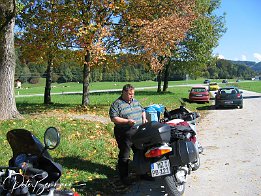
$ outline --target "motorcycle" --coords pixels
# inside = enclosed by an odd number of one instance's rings
[[[74,192],[70,190],[60,190],[56,187],[59,187],[59,180],[62,174],[62,166],[59,164],[53,161],[51,156],[48,151],[54,149],[58,146],[60,142],[60,138],[59,133],[57,129],[53,127],[49,127],[44,134],[44,146],[30,131],[23,129],[16,129],[12,130],[7,133],[7,140],[11,147],[13,152],[13,156],[9,161],[9,166],[0,167],[0,195],[6,195],[4,196],[14,195],[37,196],[35,195],[50,196],[78,196],[78,193]]]
[[[197,138],[197,132],[196,128],[197,120],[200,116],[200,114],[196,112],[192,112],[190,111],[185,107],[181,105],[179,108],[169,111],[165,108],[163,121],[171,125],[175,126],[175,125],[180,123],[186,126],[189,126],[194,132],[193,136],[195,137],[192,140],[196,147],[197,153],[197,162],[192,165],[192,169],[193,171],[197,170],[200,166],[200,160],[199,153],[200,155],[203,151],[203,148]]]
[[[133,163],[136,174],[141,175],[151,173],[152,178],[160,177],[163,179],[165,190],[170,195],[179,196],[183,194],[185,190],[185,184],[187,180],[187,175],[193,171],[194,164],[198,162],[199,158],[198,154],[198,150],[195,144],[196,138],[196,132],[189,126],[184,126],[184,124],[177,124],[183,121],[182,120],[179,115],[179,122],[174,125],[168,122],[172,120],[173,116],[165,117],[159,121],[154,121],[146,123],[138,127],[137,132],[132,137],[132,141],[135,148],[133,159]],[[185,116],[188,117],[189,113]],[[190,114],[191,115],[197,115],[195,114]]]

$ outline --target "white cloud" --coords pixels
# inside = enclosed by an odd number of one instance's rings
[[[243,61],[246,61],[247,59],[246,55],[242,55],[241,57]]]
[[[218,59],[225,59],[225,57],[224,56],[219,54],[218,57]]]
[[[253,56],[259,61],[261,61],[261,54],[259,53],[254,53]]]

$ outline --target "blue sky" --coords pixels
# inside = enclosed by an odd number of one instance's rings
[[[219,46],[214,49],[214,53],[222,58],[230,60],[237,60],[250,61],[261,62],[261,4],[261,0],[223,0],[220,9],[219,7],[218,13],[226,12],[226,23],[227,31],[222,37],[219,41]]]

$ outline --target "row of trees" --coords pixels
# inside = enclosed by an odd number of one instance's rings
[[[102,81],[125,82],[139,81],[154,80],[156,79],[156,75],[153,71],[145,69],[142,65],[123,65],[118,69],[108,71],[105,67],[96,69],[91,72],[90,81],[93,82]],[[192,79],[195,79],[200,76],[201,77],[217,79],[228,78],[226,79],[238,78],[245,79],[254,77],[257,74],[251,68],[245,65],[241,64],[235,64],[228,60],[218,60],[214,65],[207,67],[207,69],[199,74],[191,74],[188,76]],[[52,82],[62,83],[69,82],[83,82],[82,74],[82,70],[79,64],[75,62],[63,62],[58,66],[54,68],[52,74]],[[46,65],[42,65],[31,63],[27,64],[20,64],[18,61],[16,68],[15,80],[18,79],[22,82],[37,83],[41,77],[46,77]],[[168,80],[183,80],[187,74],[187,70],[178,70],[170,69],[169,72]],[[162,81],[165,78],[161,78]]]
[[[90,82],[104,81],[123,82],[154,80],[155,78],[155,73],[152,71],[146,70],[141,66],[123,66],[118,70],[114,70],[110,72],[106,71],[102,69],[96,69],[91,72],[90,77]],[[81,67],[77,64],[73,63],[63,63],[59,66],[54,68],[52,74],[52,82],[62,83],[69,82],[76,82],[83,83],[82,71]],[[33,84],[38,83],[40,78],[46,78],[46,70],[39,70],[39,72],[36,72],[35,65],[37,69],[39,66],[34,64],[24,65],[26,64],[19,66],[18,65],[16,71],[15,78],[20,80],[23,83],[27,82]],[[47,66],[43,66],[44,68]]]
[[[151,80],[155,78],[155,73],[148,68],[141,64],[129,64],[130,62],[126,63],[125,59],[126,55],[120,58],[117,58],[118,60],[119,67],[115,67],[112,69],[108,69],[114,66],[112,65],[102,66],[96,68],[91,71],[90,75],[90,82],[103,81],[140,81]],[[72,61],[72,59],[62,59],[64,60],[56,64],[59,65],[54,66],[52,72],[52,82],[64,83],[65,82],[78,82],[82,83],[83,81],[82,72],[82,68],[80,63],[76,61]],[[41,77],[46,77],[46,69],[47,65],[42,63],[36,63],[32,62],[28,63],[23,63],[17,58],[16,66],[15,79],[19,79],[23,83],[25,82],[34,83],[38,82]],[[17,49],[17,55],[19,58],[19,53]],[[69,52],[74,53],[74,50]],[[40,60],[37,61],[40,62]]]
[[[213,62],[212,49],[217,46],[219,38],[225,30],[223,23],[224,16],[216,16],[213,11],[219,7],[221,0],[131,0],[127,1],[121,0],[109,1],[83,0],[71,0],[67,1],[53,0],[48,1],[44,0],[35,1],[25,0],[0,0],[0,40],[3,44],[0,48],[0,94],[1,103],[0,107],[1,119],[12,118],[19,116],[16,108],[12,86],[13,86],[15,64],[14,43],[14,30],[15,18],[20,31],[16,35],[16,45],[21,50],[20,61],[27,65],[33,62],[42,61],[46,66],[46,83],[44,101],[45,105],[51,103],[51,98],[50,94],[53,71],[65,58],[68,63],[72,59],[82,66],[83,74],[83,92],[82,105],[86,106],[89,102],[89,85],[91,73],[97,68],[112,70],[116,71],[120,66],[118,58],[123,54],[130,54],[131,58],[123,59],[144,66],[147,70],[148,66],[160,78],[164,77],[164,86],[163,91],[167,89],[169,69],[178,70],[184,70],[196,74]],[[68,50],[74,51],[72,55]],[[161,87],[159,79],[159,92]],[[8,79],[9,83],[3,82]]]
[[[242,64],[235,64],[228,60],[225,60],[221,59],[219,60],[218,60],[215,66],[208,67],[205,77],[210,78],[228,78],[226,79],[239,78],[246,79],[254,77],[256,74],[256,72],[254,70],[247,66]]]

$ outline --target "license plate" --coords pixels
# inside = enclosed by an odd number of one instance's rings
[[[200,94],[195,95],[198,97],[202,97],[204,95]]]
[[[170,165],[169,160],[162,160],[164,161],[159,161],[151,164],[151,173],[152,177],[154,177],[166,175],[171,173],[170,170]]]
[[[232,104],[234,102],[232,101],[225,101],[225,104]]]

